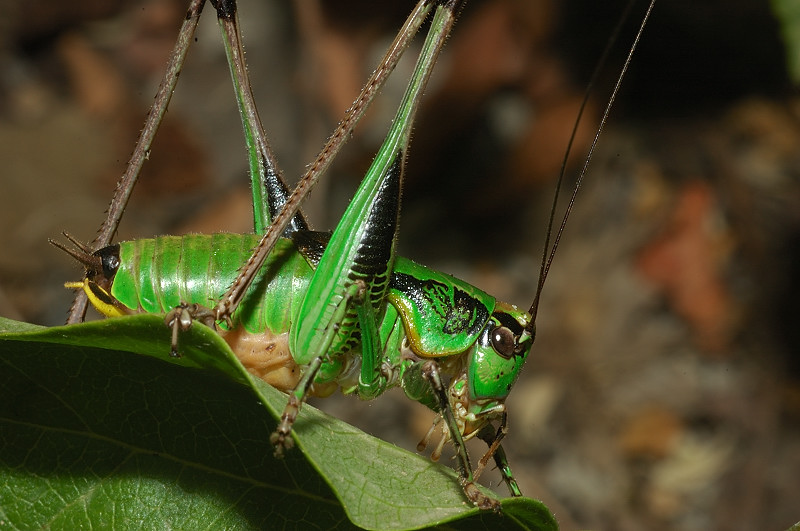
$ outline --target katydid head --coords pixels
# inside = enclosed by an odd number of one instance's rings
[[[473,400],[504,400],[509,393],[529,353],[533,338],[524,333],[530,315],[508,304],[498,302],[492,315],[483,330],[468,363],[468,377],[469,391]]]
[[[476,432],[488,422],[505,413],[505,401],[518,377],[527,358],[533,343],[533,336],[527,332],[531,315],[507,303],[497,302],[494,311],[481,332],[477,342],[469,354],[463,379],[457,379],[451,383],[450,390],[451,400],[458,404],[464,424],[463,435],[468,436]]]

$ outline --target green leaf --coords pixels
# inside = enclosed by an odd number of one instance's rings
[[[240,528],[411,529],[442,525],[455,529],[558,529],[554,518],[543,504],[526,498],[504,499],[502,515],[482,512],[468,506],[452,470],[375,438],[305,405],[296,425],[297,448],[280,461],[273,458],[269,437],[284,406],[286,396],[247,374],[227,345],[210,329],[197,325],[181,338],[182,358],[169,358],[169,333],[159,316],[140,315],[64,327],[46,328],[0,319],[0,522],[15,528]]]

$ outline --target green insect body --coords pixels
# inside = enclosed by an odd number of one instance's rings
[[[498,354],[495,332],[504,327],[521,333],[529,318],[526,313],[495,299],[472,285],[397,256],[377,322],[380,357],[378,371],[381,376],[378,385],[366,386],[358,380],[364,364],[358,324],[354,324],[353,345],[340,354],[329,356],[315,376],[315,393],[326,395],[337,387],[368,399],[398,385],[405,389],[409,397],[436,408],[429,392],[420,392],[408,368],[423,359],[446,359],[444,374],[460,384],[451,386],[463,407],[464,436],[472,434],[490,418],[504,411],[503,404],[529,352],[520,348],[508,355]],[[89,279],[95,295],[104,293],[131,312],[165,313],[181,303],[204,304],[219,297],[233,280],[241,263],[259,239],[259,235],[222,233],[210,235],[167,236],[123,242],[95,252],[104,262],[116,265]],[[265,348],[255,357],[248,349],[250,344],[272,338],[273,344],[283,344],[299,318],[302,303],[324,247],[324,238],[301,231],[292,239],[282,239],[271,254],[232,319],[232,329],[223,324],[223,335],[251,372],[285,391],[293,390],[304,364],[302,355],[289,346],[289,357]],[[111,284],[108,292],[97,287]],[[249,335],[254,341],[242,340]]]

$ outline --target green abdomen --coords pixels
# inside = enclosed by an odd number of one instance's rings
[[[131,309],[154,313],[168,312],[180,303],[196,303],[212,308],[235,279],[239,268],[245,263],[260,239],[260,235],[219,233],[211,235],[166,236],[120,243],[121,265],[114,278],[111,295]],[[290,240],[280,240],[260,271],[233,317],[234,325],[242,324],[248,332],[259,333],[267,329],[275,333],[287,331],[308,284],[312,271],[305,259],[299,254]]]

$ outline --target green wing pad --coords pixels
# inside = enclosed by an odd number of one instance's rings
[[[409,260],[398,257],[389,288],[388,299],[401,316],[411,348],[421,357],[433,358],[454,355],[465,351],[474,344],[495,307],[495,299],[479,289],[448,275],[430,270]]]

